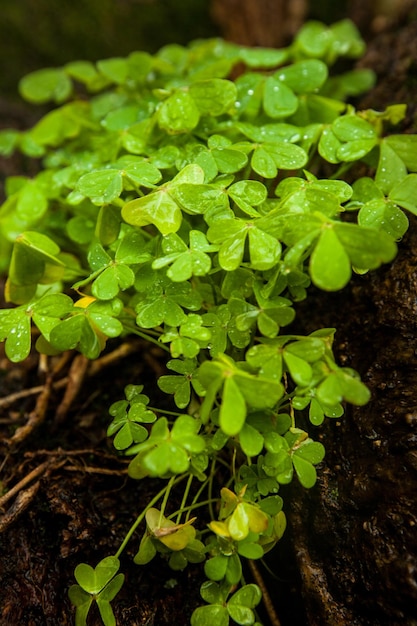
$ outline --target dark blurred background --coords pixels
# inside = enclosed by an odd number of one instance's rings
[[[215,35],[217,31],[209,15],[209,0],[2,0],[0,16],[0,93],[10,95],[16,90],[16,84],[20,77],[26,73],[42,67],[59,66],[71,60],[95,60],[115,56],[124,56],[133,50],[142,49],[153,52],[168,42],[185,43],[193,39]]]
[[[17,98],[17,82],[25,73],[44,67],[59,66],[72,60],[84,59],[93,61],[114,56],[123,56],[134,50],[140,49],[154,52],[165,44],[174,42],[184,44],[194,39],[217,36],[221,36],[249,45],[279,46],[287,43],[305,19],[319,19],[328,23],[350,15],[364,32],[371,27],[376,15],[385,15],[389,19],[404,8],[408,0],[271,0],[1,0],[0,15],[0,97]]]

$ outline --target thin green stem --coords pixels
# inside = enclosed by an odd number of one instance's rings
[[[213,458],[212,462],[211,467],[210,475],[208,481],[208,489],[209,511],[210,517],[213,521],[215,518],[213,504],[214,499],[213,498],[213,480],[215,473],[216,462],[216,458]]]
[[[153,411],[164,414],[169,415],[176,417],[177,417],[183,414],[182,413],[176,412],[171,411],[147,405],[147,408]]]
[[[179,524],[182,514],[185,509],[185,504],[187,500],[193,480],[194,477],[191,473],[188,478],[186,486],[184,490],[183,496],[176,520],[176,524]]]
[[[193,498],[192,502],[193,504],[197,502],[201,494],[207,486],[210,480],[210,478],[207,478],[202,484]]]
[[[190,513],[192,511],[197,508],[215,503],[216,502],[220,502],[221,498],[212,498],[214,499],[209,499],[195,503],[189,505],[180,509],[169,516],[168,517],[169,520],[179,513],[181,515],[186,512]],[[189,514],[186,519],[187,522],[189,518]],[[180,522],[176,521],[177,525]]]
[[[139,328],[129,326],[128,324],[123,324],[125,330],[142,338],[156,345],[167,352],[170,353],[169,347],[161,343],[156,339],[149,334],[143,332],[138,329]]]
[[[294,409],[291,403],[290,408],[291,426],[293,428],[297,427],[296,426],[295,419]]]
[[[342,178],[345,173],[351,169],[352,165],[352,163],[342,163],[340,167],[329,177],[329,180],[338,180]]]
[[[175,481],[175,477],[171,477],[166,488],[161,506],[160,512],[159,525],[160,527],[162,524],[162,518],[163,518],[166,506],[170,493]]]
[[[173,485],[178,483],[183,480],[185,476],[181,476],[174,479],[172,484],[167,485],[157,493],[139,515],[129,530],[115,555],[116,558],[119,558],[129,541],[132,536],[139,525],[143,520],[148,510],[156,504],[160,498],[164,496],[168,489],[168,487],[170,491]]]

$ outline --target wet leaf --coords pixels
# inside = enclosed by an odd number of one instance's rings
[[[323,85],[327,78],[328,74],[328,70],[325,63],[317,59],[306,59],[292,64],[279,70],[274,76],[282,81],[291,89],[296,93],[300,93],[313,92],[319,89]]]
[[[231,108],[235,101],[237,92],[235,85],[232,81],[216,78],[206,80],[198,81],[191,84],[189,90],[189,94],[196,104],[201,114],[206,115],[218,116],[224,114]]]
[[[168,99],[163,102],[158,112],[158,120],[161,127],[169,133],[173,134],[182,133],[188,133],[196,127],[199,121],[200,117],[199,109],[195,101],[188,92],[178,90],[171,95]]]
[[[273,119],[283,118],[291,115],[298,109],[298,100],[293,91],[280,80],[270,75],[265,81],[263,104],[266,114]]]

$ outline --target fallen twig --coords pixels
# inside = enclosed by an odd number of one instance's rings
[[[14,503],[0,519],[0,533],[5,531],[27,508],[34,499],[40,486],[40,481],[38,481],[27,489],[19,493]]]
[[[0,498],[0,509],[2,509],[6,503],[22,490],[22,489],[36,478],[44,474],[47,469],[51,466],[51,461],[47,460],[30,472],[22,479],[2,496]]]

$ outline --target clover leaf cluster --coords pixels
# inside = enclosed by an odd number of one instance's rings
[[[70,596],[77,608],[77,624],[85,624],[92,598],[97,601],[105,626],[115,623],[110,603],[122,585],[118,557],[141,521],[147,522],[135,561],[143,565],[159,554],[176,570],[203,561],[207,581],[200,590],[207,605],[194,611],[191,624],[254,624],[260,595],[258,586],[243,584],[241,558],[259,559],[278,542],[286,526],[279,489],[296,476],[304,487],[313,487],[325,448],[300,427],[299,416],[307,416],[313,426],[343,415],[345,401],[363,406],[370,396],[355,370],[336,364],[332,350],[335,329],[319,329],[307,336],[282,331],[295,319],[297,303],[307,297],[310,284],[328,292],[344,288],[354,272],[362,274],[392,260],[408,224],[407,211],[417,215],[417,136],[394,133],[394,126],[404,118],[406,105],[389,106],[385,111],[359,111],[346,101],[373,86],[374,74],[361,68],[337,75],[333,66],[340,56],[358,58],[365,47],[352,22],[343,21],[329,27],[315,21],[304,25],[291,45],[283,49],[251,49],[216,39],[192,42],[189,46],[167,45],[154,55],[143,52],[93,63],[81,61],[29,74],[19,84],[23,97],[36,104],[55,103],[32,129],[0,132],[0,151],[5,155],[17,150],[42,162],[41,171],[33,177],[13,176],[6,181],[7,198],[0,209],[0,267],[8,272],[4,298],[13,306],[0,311],[0,337],[11,362],[23,361],[31,351],[32,326],[37,328],[36,350],[49,356],[76,349],[90,359],[98,357],[110,339],[137,335],[159,345],[167,354],[167,373],[157,380],[161,392],[172,396],[174,411],[154,408],[140,385],[127,381],[126,398],[111,405],[109,432],[117,451],[130,457],[129,474],[133,479],[160,478],[164,487],[139,515],[116,555],[100,562],[96,569],[80,564]],[[373,176],[360,177],[348,185],[345,174],[360,161]],[[166,516],[169,495],[185,484],[180,508]],[[189,517],[205,505],[201,523]]]

